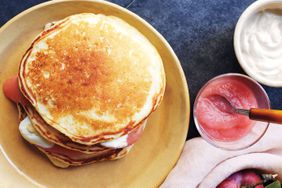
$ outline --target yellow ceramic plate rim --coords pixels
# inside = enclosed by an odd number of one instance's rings
[[[152,31],[157,37],[165,46],[169,51],[171,56],[172,55],[177,67],[179,73],[181,78],[180,82],[182,82],[182,86],[185,92],[186,93],[183,93],[185,100],[186,104],[183,104],[187,107],[187,112],[190,112],[190,102],[188,88],[185,76],[180,63],[177,57],[172,49],[168,43],[160,33],[155,30],[152,26],[143,19],[130,11],[113,3],[107,2],[108,1],[96,0],[58,0],[56,1],[51,1],[42,3],[38,5],[32,7],[20,13],[11,19],[3,25],[0,29],[0,34],[14,22],[23,16],[34,10],[53,4],[65,2],[75,1],[78,2],[98,2],[98,3],[107,5],[119,10],[119,11],[123,12],[136,19]],[[186,137],[185,137],[182,144],[179,144],[179,153],[178,153],[176,158],[172,159],[170,159],[174,161],[174,165],[175,165],[182,151],[182,149],[184,145]],[[190,114],[186,114],[187,118],[185,120],[184,124],[186,124],[186,133],[188,133],[189,122],[190,118]],[[164,175],[162,179],[158,180],[159,184],[163,181],[169,172],[170,171],[162,173],[164,174]],[[6,158],[7,158],[5,152],[1,146],[0,144],[0,150],[5,157]],[[8,160],[9,163],[16,168],[13,164],[13,162]],[[170,170],[174,167],[172,166]]]

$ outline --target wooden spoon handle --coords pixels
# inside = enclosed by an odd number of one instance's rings
[[[263,121],[275,123],[279,123],[282,124],[282,110],[277,110],[263,109],[251,108],[249,114],[250,119]]]

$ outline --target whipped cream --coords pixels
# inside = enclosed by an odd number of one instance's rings
[[[129,145],[127,140],[129,135],[127,134],[125,135],[124,135],[120,137],[113,140],[101,143],[102,146],[110,148],[123,148],[128,146]],[[142,131],[144,130],[146,126],[147,120],[146,120],[142,123],[141,127]]]
[[[113,140],[102,143],[101,144],[102,146],[110,148],[123,148],[127,146],[128,145],[127,141],[128,135],[125,135],[123,136]]]
[[[44,148],[51,148],[55,145],[54,144],[50,142],[45,139],[34,129],[30,120],[29,117],[27,117],[21,121],[19,125],[19,130],[23,138],[29,142],[30,143],[38,146]]]
[[[258,12],[251,16],[244,26],[240,37],[241,45],[241,50],[243,58],[245,63],[260,80],[267,83],[271,82],[273,86],[278,86],[282,84],[282,10],[275,9],[273,10],[265,10]]]

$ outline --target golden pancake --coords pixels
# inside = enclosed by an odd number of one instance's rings
[[[89,14],[77,14],[57,22],[48,29],[42,32],[29,49],[21,62],[19,74],[20,89],[46,123],[65,135],[75,142],[88,145],[92,145],[107,140],[114,139],[126,134],[137,126],[142,120],[147,118],[154,109],[159,105],[164,93],[165,85],[165,76],[162,61],[157,51],[151,43],[137,30],[122,20],[112,16]]]
[[[55,166],[62,168],[66,168],[72,166],[79,166],[89,164],[96,162],[108,160],[116,160],[121,158],[125,156],[130,151],[131,147],[129,147],[121,149],[109,149],[106,151],[97,153],[97,154],[86,155],[86,154],[79,157],[75,159],[71,158],[67,156],[55,153],[50,152],[45,150],[45,149],[38,147],[37,147],[40,151],[44,153]]]
[[[133,145],[118,149],[108,148],[100,146],[93,146],[92,150],[85,152],[82,146],[78,149],[73,150],[69,145],[71,142],[65,145],[61,142],[58,142],[62,145],[53,144],[49,143],[43,147],[34,143],[35,139],[27,139],[23,134],[23,138],[28,142],[33,145],[38,149],[45,154],[54,165],[58,167],[65,168],[72,166],[78,166],[106,160],[115,160],[123,157],[129,152]],[[21,118],[25,119],[26,117],[30,112],[26,111],[27,108],[18,104],[19,114],[21,114]],[[41,136],[37,130],[33,130],[27,126],[26,128],[28,132],[36,135],[40,137]],[[78,150],[82,148],[83,152]],[[74,145],[78,144],[73,142]],[[34,126],[33,122],[31,126]],[[28,116],[30,118],[33,116]],[[24,113],[25,111],[28,113]],[[50,140],[45,140],[48,141]],[[38,139],[37,140],[38,143]]]
[[[22,106],[19,102],[17,105],[18,114],[18,118],[21,122],[27,115],[26,111],[24,107],[25,106]]]
[[[90,154],[96,153],[96,152],[100,151],[104,151],[108,149],[110,149],[99,144],[95,144],[90,146],[84,145],[74,142],[64,135],[52,127],[47,124],[46,123],[39,115],[32,106],[24,106],[18,108],[23,108],[26,113],[31,121],[32,125],[39,134],[45,139],[50,142],[54,143],[70,150],[79,151],[83,153]],[[141,122],[138,127],[137,126],[134,130],[139,128],[139,126],[143,125],[143,122]],[[25,117],[21,118],[24,119],[24,118]]]
[[[99,144],[92,145],[90,146],[84,145],[74,142],[64,135],[52,127],[46,124],[46,123],[39,115],[34,109],[33,107],[29,106],[24,106],[25,111],[32,123],[32,125],[35,129],[42,137],[50,142],[54,143],[68,149],[82,152],[83,153],[90,154],[94,153],[98,151],[102,151],[107,149],[109,148],[104,147]]]

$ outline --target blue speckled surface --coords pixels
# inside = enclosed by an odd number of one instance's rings
[[[231,72],[243,72],[238,63],[234,53],[233,44],[233,34],[236,23],[240,15],[248,5],[252,3],[254,0],[187,0],[136,0],[129,8],[129,9],[146,20],[156,28],[168,41],[176,53],[182,65],[188,82],[191,99],[191,105],[193,105],[194,99],[199,89],[206,81],[219,74]],[[0,25],[2,25],[7,21],[20,12],[32,6],[45,1],[41,0],[0,0]],[[282,89],[266,87],[265,88],[270,97],[273,108],[278,108],[282,109]],[[192,118],[191,117],[190,128],[188,138],[198,136],[198,134]],[[122,6],[127,6],[132,0],[113,0],[111,1]]]

